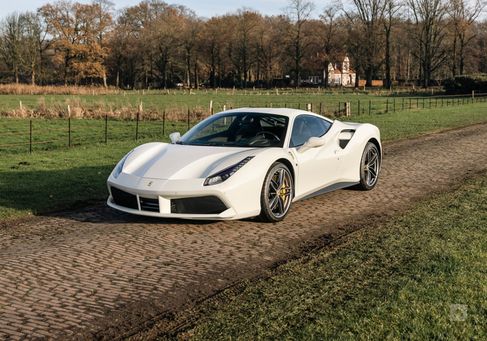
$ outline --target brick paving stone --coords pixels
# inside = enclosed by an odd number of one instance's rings
[[[161,309],[183,298],[200,298],[243,278],[256,274],[263,268],[292,254],[302,242],[326,234],[336,236],[347,232],[347,224],[369,215],[384,216],[395,214],[408,207],[426,195],[449,188],[469,174],[487,170],[487,125],[484,124],[385,145],[385,156],[380,180],[377,188],[369,192],[343,190],[295,203],[287,218],[278,224],[264,224],[249,220],[211,223],[183,222],[129,216],[102,206],[98,206],[50,216],[36,217],[0,230],[0,339],[15,339],[45,337],[62,339],[75,333],[78,328],[96,330],[100,321],[118,311],[130,314],[130,305],[139,302],[151,302]]]

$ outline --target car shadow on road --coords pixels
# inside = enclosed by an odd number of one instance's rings
[[[56,217],[84,222],[110,224],[158,224],[162,225],[173,224],[211,224],[213,221],[197,221],[149,217],[132,215],[114,210],[106,205],[105,201],[108,196],[106,180],[114,165],[91,167],[78,167],[60,170],[39,170],[28,162],[10,165],[10,170],[0,172],[0,213],[12,211],[23,211],[32,212],[37,216],[43,216]]]

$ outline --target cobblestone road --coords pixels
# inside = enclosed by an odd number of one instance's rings
[[[44,337],[62,338],[98,330],[134,316],[144,318],[192,299],[200,298],[241,279],[254,275],[262,268],[288,256],[296,251],[301,242],[327,234],[334,236],[345,233],[350,224],[372,216],[391,215],[406,208],[419,198],[447,188],[473,173],[487,169],[487,125],[484,124],[386,145],[382,176],[377,188],[370,192],[343,190],[296,203],[285,221],[277,224],[263,224],[252,221],[205,223],[193,223],[141,218],[120,214],[102,206],[50,216],[38,217],[0,229],[0,339]]]

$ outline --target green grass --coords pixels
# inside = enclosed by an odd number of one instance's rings
[[[116,163],[125,153],[137,145],[134,141],[111,143],[107,146],[103,145],[80,146],[76,148],[53,151],[36,152],[31,155],[27,154],[6,154],[0,156],[0,219],[12,218],[59,209],[69,208],[103,199],[107,195],[106,184],[106,179]]]
[[[136,139],[136,121],[115,119],[111,118],[106,122],[102,119],[73,119],[69,120],[60,118],[52,119],[34,118],[32,122],[32,145],[33,151],[49,150],[69,147],[70,142],[73,147],[91,145],[105,142],[105,124],[107,135],[107,142],[131,141]],[[30,120],[19,118],[0,118],[0,153],[20,153],[29,151],[30,145]],[[168,141],[170,133],[176,131],[183,133],[187,130],[188,126],[187,122],[164,121],[148,121],[140,120],[138,128],[138,138]],[[195,124],[194,119],[189,125]]]
[[[355,122],[371,123],[378,126],[381,131],[381,138],[385,141],[413,137],[429,132],[442,130],[479,123],[487,121],[487,102],[469,104],[460,106],[404,111],[394,113],[390,112],[386,114],[353,116],[346,119]]]
[[[72,120],[72,144],[76,147],[68,148],[67,121],[62,119],[51,120],[35,119],[34,124],[34,142],[40,142],[50,139],[58,140],[50,144],[35,144],[33,154],[28,153],[28,135],[0,135],[0,144],[17,143],[22,142],[21,146],[0,148],[0,219],[10,218],[68,208],[85,203],[104,199],[107,195],[105,181],[114,165],[125,153],[138,144],[154,140],[167,141],[169,133],[173,131],[184,131],[188,128],[185,122],[167,122],[164,136],[162,132],[162,121],[148,121],[140,123],[140,141],[135,141],[135,122],[119,120],[109,120],[108,144],[101,143],[104,139],[104,120]],[[388,141],[416,136],[432,131],[463,126],[481,122],[487,122],[487,103],[476,103],[462,106],[435,109],[415,110],[377,115],[363,115],[350,117],[351,121],[369,122],[379,126],[383,139]],[[8,129],[12,132],[28,130],[28,121],[22,119],[0,118],[0,132]]]
[[[382,226],[372,226],[352,234],[333,248],[326,248],[316,253],[290,262],[278,268],[269,278],[251,282],[239,293],[223,293],[224,299],[204,304],[199,311],[201,318],[192,329],[183,334],[199,340],[238,339],[354,340],[359,339],[382,340],[410,339],[417,340],[439,339],[462,340],[487,338],[487,174],[468,183],[458,190],[420,203],[411,211]]]
[[[388,140],[413,136],[429,131],[442,129],[482,122],[487,120],[487,102],[478,102],[478,103],[438,108],[415,109],[377,114],[354,115],[350,118],[344,118],[344,120],[363,122],[369,122],[377,125],[383,133],[383,139]],[[46,150],[69,146],[68,124],[71,124],[71,146],[94,144],[105,141],[105,119],[73,119],[69,122],[65,119],[50,119],[34,118],[32,122],[32,141],[34,150]],[[18,118],[8,118],[2,117],[0,121],[0,153],[14,153],[29,151],[30,128],[29,120]],[[160,120],[145,120],[143,118],[139,123],[139,138],[154,139],[168,142],[168,135],[174,131],[185,132],[188,127],[188,122],[165,121],[164,123]],[[125,120],[110,118],[107,123],[107,141],[124,141],[136,139],[136,120]],[[190,117],[189,127],[197,123],[197,118],[193,113]]]
[[[186,112],[188,108],[198,108],[202,110],[208,110],[211,100],[215,111],[221,111],[224,105],[228,108],[249,106],[256,107],[285,107],[283,106],[305,109],[306,103],[312,103],[314,110],[318,111],[321,105],[322,112],[329,114],[339,109],[339,103],[350,102],[354,113],[369,113],[369,100],[371,113],[385,112],[387,108],[392,111],[395,107],[398,110],[406,109],[410,106],[414,108],[426,108],[430,106],[441,105],[441,97],[438,104],[433,96],[431,105],[429,97],[424,99],[403,94],[393,96],[379,91],[375,93],[340,89],[326,90],[313,89],[249,90],[238,90],[221,89],[217,90],[192,90],[191,94],[187,91],[174,90],[162,91],[123,91],[118,94],[88,95],[0,95],[0,112],[8,112],[20,108],[20,101],[25,109],[51,108],[66,111],[67,105],[78,106],[88,109],[114,110],[124,108],[135,110],[142,101],[144,110],[160,112],[165,109]],[[469,97],[465,95],[464,99],[455,99],[456,103],[460,101],[468,101]],[[449,98],[450,105],[454,99]]]

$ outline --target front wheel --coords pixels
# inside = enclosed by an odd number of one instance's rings
[[[381,157],[380,152],[377,146],[373,142],[368,142],[365,147],[362,155],[360,167],[360,180],[359,187],[363,190],[369,190],[373,189],[376,185],[378,180],[381,163]]]
[[[272,165],[265,178],[261,194],[261,212],[260,216],[264,221],[273,222],[281,221],[285,217],[289,210],[294,194],[294,189],[293,178],[290,171],[287,166],[279,162]]]

